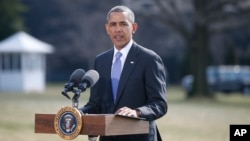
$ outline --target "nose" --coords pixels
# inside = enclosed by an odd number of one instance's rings
[[[118,25],[115,27],[115,31],[118,32],[122,31],[122,29],[120,25]]]

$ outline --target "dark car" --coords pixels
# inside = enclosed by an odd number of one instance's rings
[[[213,91],[221,92],[225,93],[236,92],[241,92],[244,94],[250,94],[250,66],[209,66],[206,71],[208,84],[210,89]],[[182,83],[181,81],[183,87],[186,91],[190,91],[192,87],[193,80],[194,80],[192,75],[188,75],[184,77],[183,76]]]

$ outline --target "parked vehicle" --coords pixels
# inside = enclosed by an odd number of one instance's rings
[[[208,84],[210,89],[213,91],[221,92],[225,93],[238,92],[243,92],[241,93],[250,95],[250,66],[209,66],[206,71]],[[188,75],[184,77],[183,78],[181,84],[185,91],[190,91],[192,87],[193,81],[194,79],[192,75]]]

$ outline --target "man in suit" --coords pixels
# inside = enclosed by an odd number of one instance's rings
[[[101,136],[99,141],[160,141],[161,138],[156,125],[155,120],[166,114],[168,109],[166,97],[166,71],[161,58],[156,53],[137,44],[132,37],[136,31],[138,26],[135,22],[134,14],[128,7],[122,6],[116,6],[109,11],[107,15],[106,31],[114,45],[114,48],[100,54],[95,58],[94,68],[100,75],[99,81],[91,89],[90,99],[85,106],[81,108],[82,113],[99,114],[116,114],[120,115],[144,118],[149,121],[149,134],[124,135],[114,136]],[[116,65],[116,54],[120,54],[119,61],[119,69],[115,69]]]

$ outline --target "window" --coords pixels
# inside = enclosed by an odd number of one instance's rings
[[[21,55],[18,53],[4,53],[0,54],[0,70],[5,71],[20,71],[21,69]]]

